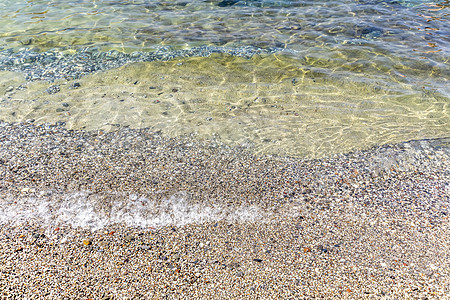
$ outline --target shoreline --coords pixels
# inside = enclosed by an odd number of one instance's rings
[[[123,129],[108,133],[72,131],[56,126],[2,123],[0,127],[0,175],[1,222],[0,243],[0,288],[5,299],[43,298],[69,299],[178,299],[195,297],[205,299],[287,299],[291,298],[308,299],[315,297],[355,299],[404,298],[444,299],[450,293],[449,228],[449,144],[448,139],[414,141],[315,160],[270,156],[254,156],[244,149],[228,147],[212,141],[198,141],[188,138],[165,138],[146,130]],[[76,206],[63,195],[79,191],[89,192],[89,196],[76,199],[84,205]],[[82,225],[75,223],[77,214],[87,214],[83,207],[97,214]],[[184,206],[163,206],[179,191]],[[141,206],[129,206],[132,193],[146,200]],[[205,219],[192,218],[199,213],[194,208],[216,207],[218,210],[204,210]],[[165,222],[137,223],[138,217],[163,219],[166,215]],[[31,205],[40,201],[51,203],[43,211]],[[239,208],[249,209],[239,218],[234,218]],[[118,211],[111,208],[111,200],[121,204]],[[108,216],[111,223],[94,223]],[[17,214],[5,219],[6,209]],[[179,219],[192,211],[191,219]],[[119,213],[129,218],[112,218]]]

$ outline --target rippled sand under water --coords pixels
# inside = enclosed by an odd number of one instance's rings
[[[25,82],[18,73],[3,72],[0,81],[0,119],[10,122],[15,122],[33,119],[37,122],[64,122],[69,129],[101,130],[114,130],[121,126],[128,126],[132,128],[149,128],[171,137],[194,133],[199,139],[216,139],[231,145],[244,146],[259,154],[290,155],[313,158],[367,148],[376,145],[415,139],[447,136],[450,119],[448,108],[449,99],[445,95],[427,88],[423,88],[396,75],[382,77],[378,75],[365,74],[348,76],[345,70],[334,71],[303,64],[284,55],[255,56],[250,59],[217,54],[210,57],[197,57],[171,60],[166,62],[145,62],[128,64],[120,68],[92,74],[73,81],[58,80],[52,83],[44,81]]]

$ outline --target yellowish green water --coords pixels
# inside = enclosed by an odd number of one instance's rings
[[[135,128],[150,127],[170,136],[194,133],[198,138],[217,139],[229,144],[246,146],[260,154],[293,155],[314,158],[365,148],[380,144],[422,138],[448,136],[450,123],[449,98],[438,91],[412,84],[405,78],[394,72],[386,79],[362,73],[358,76],[347,76],[345,71],[327,71],[313,67],[287,55],[275,54],[263,56],[255,56],[249,59],[224,55],[215,55],[208,57],[181,58],[165,62],[144,62],[129,64],[120,68],[91,74],[75,81],[60,80],[55,82],[38,81],[28,84],[24,91],[16,88],[25,82],[22,74],[11,72],[0,73],[0,95],[4,95],[0,105],[0,119],[11,122],[35,119],[37,123],[64,121],[69,129],[113,130],[123,125]],[[47,87],[56,84],[60,86],[60,92],[53,94],[46,92]],[[74,82],[81,84],[79,88],[71,88]]]

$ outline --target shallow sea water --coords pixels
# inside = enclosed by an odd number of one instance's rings
[[[218,139],[231,145],[245,146],[259,154],[273,154],[317,158],[382,144],[415,139],[445,137],[449,131],[449,44],[448,1],[224,1],[1,1],[0,6],[0,96],[0,119],[10,122],[34,119],[40,122],[64,122],[69,129],[114,130],[121,126],[136,128],[149,127],[169,136],[193,134],[200,138]],[[189,54],[183,53],[199,47],[206,49],[222,49],[224,53]],[[165,56],[154,61],[144,58],[145,54],[165,52]],[[117,59],[126,54],[126,59],[112,67],[102,65]],[[248,54],[245,46],[257,50]]]

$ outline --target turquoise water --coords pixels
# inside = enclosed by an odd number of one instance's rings
[[[136,1],[18,1],[2,0],[0,4],[0,70],[4,71],[0,81],[0,119],[14,123],[32,118],[42,122],[65,122],[70,129],[111,130],[120,125],[155,128],[168,135],[196,134],[201,138],[219,138],[230,144],[247,145],[256,152],[317,157],[404,140],[448,136],[450,124],[449,109],[449,35],[449,1]],[[146,53],[165,52],[166,63],[143,61]],[[55,76],[79,68],[83,76]],[[74,80],[82,82],[80,89],[69,89]],[[59,85],[56,93],[47,92],[50,85]],[[124,106],[122,96],[134,104]],[[39,80],[44,67],[46,75],[43,82]],[[104,64],[115,60],[121,63],[112,66]],[[252,50],[251,55],[245,54],[249,46]],[[222,51],[229,54],[209,54]],[[29,59],[30,53],[39,58]]]

